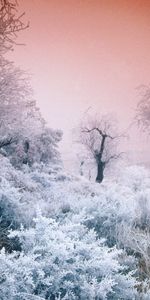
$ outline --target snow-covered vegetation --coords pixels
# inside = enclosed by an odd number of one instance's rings
[[[117,179],[105,180],[101,185],[91,183],[81,177],[74,177],[65,173],[60,165],[54,164],[44,165],[43,163],[25,167],[20,170],[11,165],[8,158],[1,158],[1,178],[0,182],[1,188],[0,202],[1,216],[1,229],[0,282],[1,299],[105,299],[149,299],[149,274],[150,270],[149,239],[149,231],[150,225],[149,221],[150,207],[149,199],[150,191],[150,172],[142,167],[129,167],[120,174]]]

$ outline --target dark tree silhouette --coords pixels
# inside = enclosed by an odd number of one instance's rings
[[[80,128],[80,138],[79,142],[84,145],[92,157],[95,161],[96,162],[97,170],[96,182],[100,183],[103,181],[104,175],[104,170],[107,165],[113,160],[118,158],[123,154],[121,153],[117,153],[116,146],[117,146],[117,142],[121,135],[116,135],[112,133],[116,130],[114,130],[114,123],[109,120],[108,116],[104,117],[103,116],[99,119],[95,118],[89,118],[85,123],[87,124],[82,124]]]

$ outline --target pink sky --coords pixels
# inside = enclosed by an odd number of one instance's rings
[[[20,0],[20,9],[26,12],[26,17],[30,22],[30,28],[21,34],[20,33],[19,42],[26,42],[26,47],[17,47],[11,57],[24,69],[28,69],[33,75],[32,81],[37,101],[45,118],[52,128],[61,128],[64,132],[64,142],[63,147],[64,151],[69,152],[68,142],[70,131],[81,119],[85,110],[91,106],[91,112],[105,113],[111,112],[117,115],[121,128],[127,128],[134,115],[134,110],[138,101],[136,87],[142,84],[149,84],[150,80],[150,0],[108,0]],[[135,141],[130,144],[132,148]]]

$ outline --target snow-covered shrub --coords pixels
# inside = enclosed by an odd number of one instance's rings
[[[53,219],[43,217],[39,214],[37,219],[35,219],[35,226],[27,230],[22,228],[19,232],[11,232],[10,237],[18,236],[22,246],[22,253],[7,254],[2,250],[0,256],[0,293],[3,300],[30,299],[45,299],[64,299],[68,300],[75,299],[89,300],[104,299],[135,299],[136,295],[136,291],[134,288],[136,282],[133,276],[133,273],[128,271],[128,267],[123,266],[119,263],[120,257],[124,255],[122,251],[105,246],[105,241],[98,238],[93,230],[87,230],[87,228],[79,223],[68,222],[68,219],[63,225]]]

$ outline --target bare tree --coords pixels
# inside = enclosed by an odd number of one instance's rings
[[[123,136],[121,135],[117,135],[116,133],[115,122],[109,119],[109,116],[102,116],[101,118],[95,117],[88,117],[87,121],[81,123],[80,130],[80,135],[79,142],[86,147],[87,150],[91,157],[92,158],[93,158],[95,162],[97,167],[97,171],[96,182],[101,183],[104,177],[104,170],[107,165],[113,160],[117,159],[123,154],[121,153],[117,153],[117,146],[119,139]]]
[[[0,0],[0,55],[2,55],[8,51],[8,50],[12,50],[14,45],[17,44],[16,41],[17,33],[25,29],[29,26],[29,23],[25,24],[23,23],[22,18],[23,17],[25,13],[23,13],[19,15],[18,14],[17,10],[18,4],[16,0]]]

